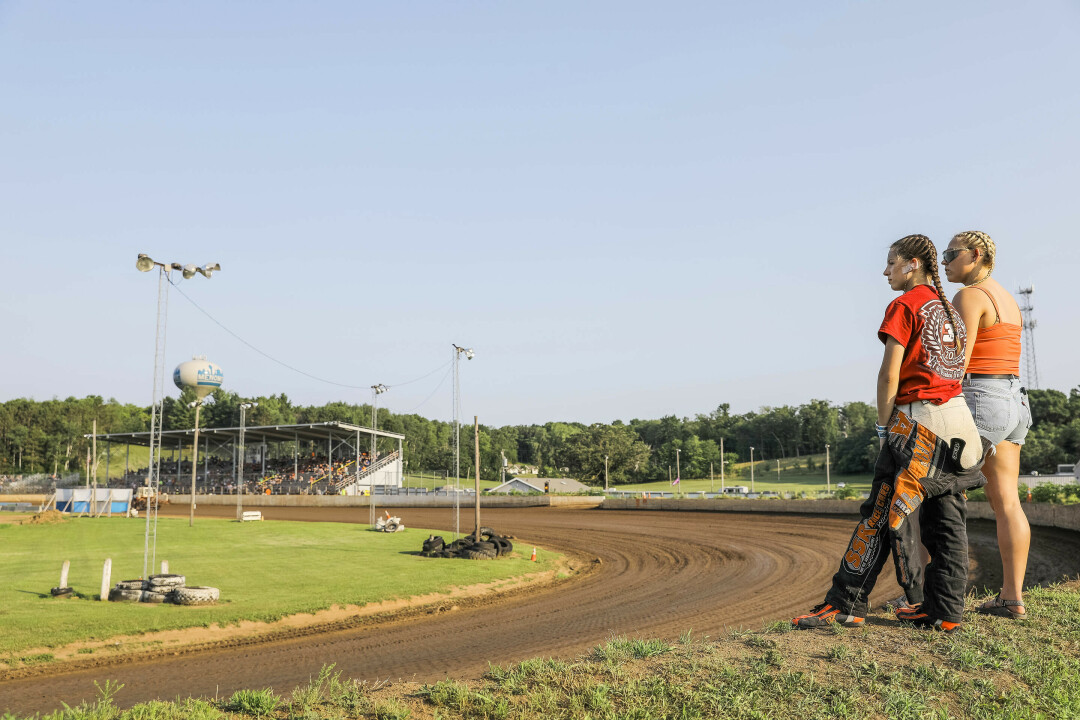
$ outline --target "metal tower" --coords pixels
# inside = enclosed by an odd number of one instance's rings
[[[1034,337],[1034,333],[1037,323],[1033,316],[1033,307],[1031,298],[1033,291],[1033,285],[1018,290],[1021,297],[1020,309],[1023,317],[1023,330],[1024,342],[1022,351],[1025,358],[1024,371],[1025,371],[1024,384],[1029,389],[1039,389]]]

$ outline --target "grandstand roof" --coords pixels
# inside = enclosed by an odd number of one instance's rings
[[[373,434],[382,437],[400,440],[404,439],[404,435],[336,421],[290,425],[245,426],[245,433],[247,441],[276,442],[291,442],[295,440],[321,441],[354,439],[357,433],[369,437]],[[150,445],[150,432],[137,432],[135,433],[121,433],[97,434],[97,441],[112,443],[146,446]],[[217,439],[238,441],[240,427],[228,427],[226,428],[199,428],[200,435],[204,437],[209,436]],[[179,440],[194,435],[194,428],[189,429],[162,431],[162,445],[167,446],[171,444],[168,440]],[[94,438],[93,434],[86,434],[85,439]]]

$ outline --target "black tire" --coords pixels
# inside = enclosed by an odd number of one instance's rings
[[[140,602],[149,603],[162,603],[166,601],[168,593],[149,591],[142,591],[141,593]]]
[[[73,588],[69,587],[55,587],[50,590],[51,595],[54,597],[69,597],[74,593]]]
[[[498,536],[494,536],[491,540],[495,546],[497,551],[497,555],[500,556],[509,555],[513,550],[513,545],[508,539]]]
[[[128,580],[120,581],[115,584],[115,588],[119,589],[140,590],[148,589],[147,588],[149,584],[145,581],[141,579],[134,580]]]
[[[432,536],[423,542],[423,550],[426,552],[441,550],[445,544],[444,539],[440,536]]]
[[[474,560],[493,559],[494,555],[482,551],[471,549],[462,550],[461,557],[467,559]]]
[[[176,574],[160,574],[156,575],[151,575],[149,579],[149,587],[154,588],[159,587],[166,588],[183,587],[185,583],[186,579],[184,575]]]
[[[204,605],[213,604],[220,598],[220,592],[217,588],[202,586],[175,587],[169,594],[169,600],[175,604],[184,605]]]
[[[143,590],[113,588],[109,593],[108,600],[114,602],[136,602],[140,601]]]
[[[489,558],[493,558],[497,557],[497,551],[494,545],[488,542],[482,542],[478,543],[475,543],[464,550],[463,552],[467,551],[482,554]]]
[[[471,545],[470,542],[463,539],[458,539],[445,546],[445,550],[450,552],[455,553]]]

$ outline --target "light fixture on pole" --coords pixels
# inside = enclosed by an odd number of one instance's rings
[[[475,355],[473,348],[465,348],[452,344],[454,351],[454,386],[453,390],[454,434],[455,476],[455,538],[460,532],[460,403],[460,359],[463,354],[470,361]]]
[[[152,489],[152,497],[147,504],[146,528],[144,538],[144,554],[143,577],[148,577],[156,558],[157,496],[160,489],[160,466],[161,444],[165,350],[168,292],[168,273],[182,268],[179,263],[160,263],[145,254],[137,254],[136,269],[141,272],[148,272],[157,267],[159,271],[152,403],[151,408],[150,447],[146,485]],[[208,278],[212,272],[220,269],[220,264],[207,264],[201,272]]]
[[[242,511],[243,477],[243,470],[245,455],[245,430],[246,410],[257,407],[257,402],[240,403],[240,418],[239,445],[238,449],[239,459],[238,473],[236,489],[237,499],[237,521],[241,521],[243,516]]]

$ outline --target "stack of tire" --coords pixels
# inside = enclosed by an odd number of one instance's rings
[[[119,581],[109,594],[109,601],[119,602],[170,603],[181,605],[207,605],[216,603],[220,596],[219,588],[200,586],[187,586],[185,576],[176,574],[151,575],[146,581],[142,579]]]
[[[442,537],[433,535],[424,541],[421,555],[428,557],[478,559],[493,559],[497,557],[508,555],[514,550],[509,537],[501,535],[487,527],[480,527],[480,540],[476,539],[475,535],[471,534],[447,544]]]

